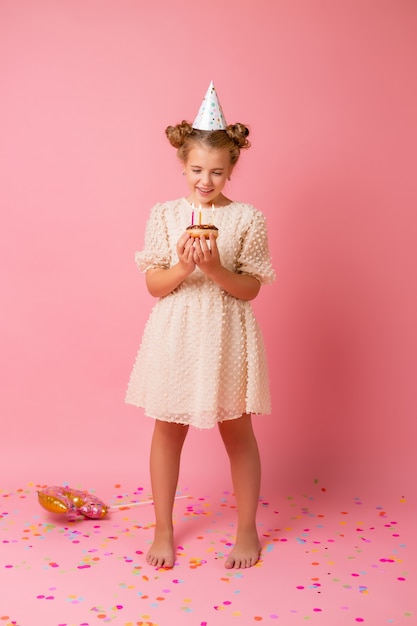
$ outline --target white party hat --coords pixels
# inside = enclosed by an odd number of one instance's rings
[[[193,129],[206,130],[226,130],[227,125],[216,91],[213,81],[211,82],[193,124]]]

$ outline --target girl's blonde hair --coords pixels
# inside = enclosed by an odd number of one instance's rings
[[[168,126],[165,131],[169,141],[173,147],[177,148],[177,155],[182,162],[187,162],[190,150],[197,144],[205,147],[209,149],[229,149],[231,165],[235,165],[238,160],[241,149],[246,149],[250,147],[250,143],[247,138],[249,134],[249,130],[245,125],[238,123],[229,126],[224,130],[217,130],[209,131],[194,129],[189,122],[183,120],[182,123],[172,126]]]

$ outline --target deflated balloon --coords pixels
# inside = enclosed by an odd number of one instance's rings
[[[104,502],[94,495],[86,491],[81,491],[73,489],[69,487],[51,486],[45,488],[38,492],[38,499],[41,506],[45,509],[53,513],[66,513],[79,514],[91,519],[99,519],[104,518],[108,511],[108,507]]]

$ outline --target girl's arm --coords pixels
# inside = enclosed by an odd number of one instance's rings
[[[149,293],[155,297],[162,297],[167,295],[177,288],[182,282],[195,268],[195,263],[193,257],[193,239],[187,234],[183,234],[179,240],[177,245],[178,263],[168,268],[155,268],[149,269],[146,273],[146,283]]]
[[[225,268],[221,263],[215,237],[210,234],[210,249],[203,236],[197,241],[194,250],[194,260],[197,266],[210,278],[231,295],[242,300],[252,300],[258,295],[261,285],[259,280],[253,276],[245,274],[239,274]]]
[[[147,271],[146,276],[146,284],[150,294],[155,297],[162,297],[167,295],[173,291],[186,277],[189,273],[184,273],[180,263],[179,263],[167,269],[161,268],[154,268]]]
[[[238,274],[220,266],[217,270],[210,274],[208,274],[210,278],[231,295],[242,300],[252,300],[258,295],[261,285],[258,279],[252,276],[243,274]]]

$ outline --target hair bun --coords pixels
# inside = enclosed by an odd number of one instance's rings
[[[245,125],[240,123],[238,123],[227,126],[226,131],[227,135],[241,148],[250,148],[250,143],[247,138],[249,134],[249,129]]]
[[[168,126],[165,131],[167,137],[172,146],[176,148],[180,148],[184,143],[189,135],[191,135],[193,131],[192,125],[184,119],[181,123],[174,126]]]

